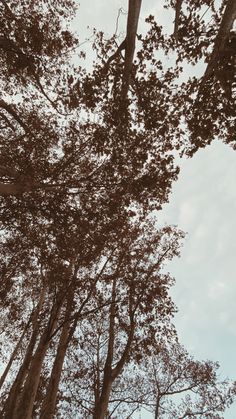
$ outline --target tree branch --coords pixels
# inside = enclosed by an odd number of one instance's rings
[[[174,36],[177,41],[178,39],[178,32],[180,16],[181,8],[183,0],[176,0],[175,13],[174,29],[173,36]]]
[[[217,36],[216,37],[213,49],[210,60],[205,71],[205,73],[201,81],[200,90],[206,82],[212,75],[220,57],[222,52],[224,51],[225,43],[236,18],[236,0],[227,0],[226,6]]]
[[[29,131],[27,126],[26,125],[22,120],[14,109],[12,105],[10,105],[7,103],[2,99],[0,99],[0,107],[7,111],[19,124],[24,130],[28,132]]]
[[[133,341],[135,326],[135,324],[133,316],[132,315],[131,320],[130,329],[127,342],[124,350],[122,355],[120,359],[115,366],[112,371],[112,376],[113,380],[118,376],[123,368],[126,361],[128,357],[130,351],[131,345]]]
[[[126,45],[125,52],[125,59],[123,75],[122,86],[121,97],[122,101],[126,99],[130,83],[131,73],[132,67],[135,48],[135,42],[137,31],[138,24],[141,5],[142,0],[129,0],[128,18],[127,23]]]

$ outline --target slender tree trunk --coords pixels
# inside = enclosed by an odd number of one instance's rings
[[[72,304],[73,296],[72,292],[67,301],[67,305],[65,314],[64,325],[63,325],[58,345],[57,352],[54,362],[51,374],[49,383],[47,389],[46,396],[43,403],[40,416],[40,419],[53,419],[56,406],[57,395],[62,371],[62,369],[66,353],[71,336],[71,331],[74,326],[70,327],[70,315],[72,311]]]
[[[38,321],[38,317],[42,307],[45,297],[46,289],[45,285],[41,290],[39,301],[37,306],[32,317],[32,321],[33,329],[30,341],[28,345],[26,353],[22,364],[12,386],[7,399],[5,403],[4,408],[2,414],[5,419],[11,419],[13,418],[19,402],[21,394],[21,390],[28,372],[32,358],[33,351],[37,340],[39,326]]]
[[[132,67],[135,48],[135,43],[137,32],[138,23],[142,0],[129,0],[128,18],[127,23],[127,29],[125,49],[125,60],[123,76],[122,87],[122,95],[121,93],[122,101],[126,99],[130,83],[131,73]]]
[[[214,70],[215,66],[217,66],[218,61],[221,53],[224,49],[226,40],[229,35],[231,29],[232,29],[234,22],[236,18],[236,0],[228,0],[226,4],[225,10],[222,19],[217,36],[216,37],[214,46],[209,63],[208,64],[204,75],[201,82],[201,88],[203,87],[208,79],[212,74]]]
[[[19,340],[16,346],[15,347],[13,352],[5,369],[0,379],[0,389],[1,389],[3,385],[9,371],[14,361],[20,347],[22,343],[23,339],[30,324],[32,316],[32,313],[31,315],[23,330]]]
[[[107,375],[104,370],[103,391],[102,389],[102,393],[100,399],[95,411],[94,415],[94,419],[104,419],[106,416],[108,408],[109,399],[111,391],[112,385],[112,381],[113,381],[110,374],[109,375],[109,371],[107,371]]]
[[[46,331],[42,336],[32,360],[30,369],[25,383],[21,400],[14,415],[13,414],[12,419],[31,419],[33,410],[33,406],[39,383],[42,366],[50,341],[48,334]]]
[[[15,379],[10,391],[4,407],[4,419],[12,419],[17,408],[18,403],[21,395],[21,390],[28,372],[33,352],[36,342],[38,334],[38,330],[33,330],[31,338],[25,356],[24,360]]]
[[[79,309],[74,317],[72,324],[70,323],[73,305],[74,292],[72,284],[71,285],[68,297],[67,298],[67,303],[65,315],[63,328],[61,333],[56,356],[53,366],[49,383],[47,389],[46,396],[44,400],[40,415],[40,419],[52,419],[55,411],[58,389],[64,361],[67,349],[70,341],[74,333],[81,313],[86,304],[89,300],[91,296],[95,286],[96,282],[92,285],[90,292],[81,305],[80,309]],[[101,274],[105,268],[106,262],[101,270]],[[72,274],[72,271],[69,273]]]
[[[160,402],[160,398],[159,395],[156,401],[155,414],[155,419],[158,419],[159,417]]]
[[[135,324],[134,316],[135,314],[135,310],[133,310],[133,299],[132,290],[130,290],[130,327],[128,335],[127,341],[122,354],[119,360],[116,364],[116,366],[112,368],[114,353],[115,331],[115,323],[116,303],[115,305],[116,297],[116,280],[114,280],[113,285],[110,314],[109,337],[107,357],[104,369],[104,375],[102,389],[100,397],[97,404],[95,408],[93,419],[104,419],[107,413],[110,395],[112,389],[112,385],[114,381],[121,373],[128,358],[133,340],[134,336]]]
[[[176,39],[177,41],[178,39],[178,33],[179,23],[181,8],[183,1],[184,0],[176,0],[175,13],[174,29],[174,33],[173,34]]]
[[[105,364],[104,368],[104,372],[103,383],[100,397],[99,397],[97,405],[95,407],[94,412],[93,419],[101,419],[105,418],[107,412],[110,394],[113,380],[112,375],[112,366],[114,350],[115,332],[115,315],[116,307],[115,303],[116,297],[116,279],[114,279],[113,282],[112,294],[111,303],[110,313],[109,328],[109,335],[107,355]]]
[[[54,415],[59,384],[62,371],[63,363],[65,358],[66,352],[68,345],[68,338],[70,329],[67,321],[62,330],[56,356],[54,361],[53,368],[51,374],[49,383],[47,389],[47,393],[41,410],[40,419],[53,419]]]
[[[48,326],[41,337],[37,348],[33,357],[27,377],[24,386],[21,399],[18,405],[16,413],[11,419],[31,419],[33,410],[34,403],[40,379],[41,372],[44,359],[51,340],[51,336],[57,325],[60,308],[56,306],[52,310],[52,315],[50,320]]]

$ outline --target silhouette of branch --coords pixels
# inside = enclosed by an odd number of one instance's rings
[[[174,30],[173,34],[177,41],[178,37],[178,32],[180,16],[181,8],[183,0],[176,0],[175,13]]]

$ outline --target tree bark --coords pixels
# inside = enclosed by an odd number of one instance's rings
[[[100,397],[100,399],[95,411],[94,415],[94,419],[104,419],[106,416],[108,408],[109,398],[112,386],[112,380],[110,374],[109,376],[109,371],[105,371],[104,369],[104,376],[102,393]]]
[[[135,319],[134,321],[135,310],[133,310],[133,297],[131,288],[130,290],[130,326],[127,341],[122,354],[120,358],[115,367],[112,367],[114,355],[115,332],[116,300],[116,278],[113,281],[113,286],[111,302],[110,317],[109,334],[108,349],[106,361],[104,369],[104,373],[102,389],[100,397],[97,404],[95,408],[93,419],[104,419],[107,413],[110,395],[112,389],[112,385],[114,381],[121,373],[129,355],[131,347],[133,340],[135,328]]]
[[[181,8],[183,0],[176,0],[175,13],[174,30],[173,34],[176,39],[177,41],[178,39],[178,33],[179,23]]]
[[[51,374],[49,383],[47,389],[47,393],[41,410],[40,419],[53,419],[54,415],[59,384],[66,352],[68,345],[68,338],[70,329],[67,321],[62,330],[56,356],[54,361],[53,368]]]
[[[113,282],[112,294],[111,303],[110,313],[109,328],[109,336],[107,354],[106,360],[104,368],[104,372],[103,383],[100,397],[99,397],[97,405],[95,407],[94,412],[93,419],[101,419],[105,418],[107,412],[110,394],[113,380],[112,377],[112,365],[114,352],[115,330],[115,315],[116,307],[115,303],[116,297],[116,279],[114,279]]]
[[[24,186],[18,183],[5,183],[1,182],[0,185],[0,196],[5,196],[18,195],[23,193],[24,191]]]
[[[10,196],[14,195],[15,196],[23,194],[25,192],[29,192],[34,190],[43,189],[49,191],[56,191],[60,187],[64,188],[66,186],[62,184],[52,184],[50,185],[41,183],[37,183],[29,180],[24,182],[6,183],[0,182],[0,196]],[[68,185],[68,188],[76,188],[77,186],[72,185]]]
[[[49,383],[47,389],[46,396],[43,403],[40,415],[40,419],[53,419],[56,406],[57,395],[64,361],[66,353],[71,336],[71,330],[74,326],[70,327],[70,316],[72,309],[72,305],[73,295],[71,294],[67,300],[67,305],[65,315],[65,321],[61,332],[60,339],[58,344],[57,353],[54,362],[51,374]]]
[[[32,316],[32,314],[31,313],[30,317],[23,330],[19,340],[16,346],[15,347],[13,352],[3,373],[0,379],[0,389],[1,389],[3,385],[9,371],[14,361],[20,347],[22,343],[23,339],[30,324]]]
[[[160,399],[159,394],[156,401],[155,412],[155,419],[158,419],[159,417],[160,403]]]
[[[4,407],[4,416],[3,414],[4,419],[11,419],[13,418],[18,405],[19,400],[21,395],[21,390],[23,386],[32,358],[33,351],[36,343],[37,337],[37,331],[33,330],[31,338],[25,356],[24,360],[17,375],[13,384],[10,391]]]
[[[115,366],[112,371],[112,377],[113,381],[115,380],[122,371],[129,355],[131,348],[132,343],[133,341],[135,325],[134,321],[132,320],[130,327],[129,333],[126,345],[122,355],[120,359]]]
[[[55,306],[52,309],[52,314],[47,326],[44,332],[41,337],[37,348],[31,362],[30,369],[28,373],[27,378],[23,390],[21,399],[17,408],[16,413],[11,419],[31,419],[33,410],[34,403],[40,379],[41,372],[44,359],[51,340],[51,336],[57,325],[61,307]]]
[[[214,46],[209,63],[208,64],[201,82],[201,89],[205,83],[212,74],[214,72],[214,68],[218,65],[218,61],[222,52],[224,51],[225,43],[236,18],[236,0],[228,0],[223,16],[218,33],[216,37]]]
[[[42,335],[42,336],[32,360],[31,365],[24,387],[21,401],[20,402],[11,419],[31,419],[32,416],[33,406],[39,383],[42,366],[44,358],[50,342],[49,337],[47,332]]]
[[[121,96],[123,102],[126,99],[130,83],[131,73],[132,67],[135,48],[135,43],[141,5],[142,0],[129,0],[128,18],[127,23],[126,43],[125,46],[125,59],[123,76],[122,85],[122,91]]]
[[[21,390],[28,372],[32,358],[33,351],[37,340],[39,324],[38,323],[38,317],[42,307],[45,298],[46,290],[46,286],[43,286],[40,295],[39,301],[32,317],[32,322],[33,328],[31,338],[22,364],[12,386],[7,399],[4,406],[2,414],[5,419],[13,419],[19,403],[21,395]]]

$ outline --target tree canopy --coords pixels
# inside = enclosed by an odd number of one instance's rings
[[[108,40],[104,33],[94,30],[92,48],[95,59],[90,69],[77,34],[72,32],[70,22],[80,10],[74,0],[0,0],[1,27],[0,32],[1,95],[0,100],[0,254],[2,325],[1,350],[5,366],[1,379],[1,416],[6,419],[54,418],[127,418],[140,409],[151,411],[156,418],[223,418],[222,413],[234,401],[235,384],[217,376],[218,363],[195,361],[180,344],[172,321],[176,308],[168,291],[175,281],[163,268],[167,261],[179,255],[184,234],[174,226],[158,226],[158,214],[169,198],[173,182],[177,180],[179,169],[175,161],[176,154],[190,156],[218,137],[235,148],[235,69],[236,35],[234,28],[236,13],[235,1],[162,1],[163,5],[174,19],[170,34],[154,15],[147,16],[147,33],[139,33],[138,26],[142,0],[129,0],[126,33],[121,42],[116,33]],[[201,77],[188,75],[189,64],[195,68],[205,62],[205,72]]]

